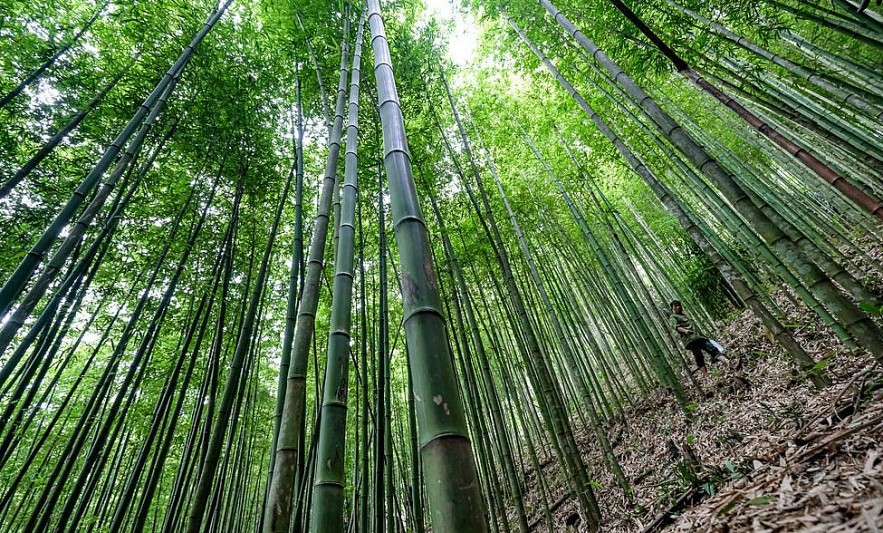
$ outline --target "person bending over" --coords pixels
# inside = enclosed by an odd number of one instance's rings
[[[682,342],[686,349],[692,352],[699,371],[700,371],[706,376],[709,374],[705,364],[705,359],[702,352],[708,353],[714,362],[723,357],[721,352],[704,336],[694,327],[693,321],[684,314],[683,308],[681,302],[677,300],[673,300],[670,305],[672,313],[669,318],[669,323],[679,335]]]

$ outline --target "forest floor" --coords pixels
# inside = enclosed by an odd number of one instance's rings
[[[710,376],[700,381],[711,397],[702,400],[694,390],[689,416],[663,391],[645,398],[626,408],[626,422],[615,421],[606,430],[633,491],[629,501],[605,465],[594,435],[582,430],[577,436],[603,513],[603,531],[643,532],[662,531],[811,531],[818,532],[883,530],[883,372],[868,353],[853,354],[805,311],[799,311],[782,290],[774,297],[793,319],[795,337],[817,361],[821,361],[834,384],[817,391],[786,361],[780,349],[767,337],[761,324],[747,309],[715,334],[728,349],[729,364],[712,366]],[[575,500],[562,483],[557,461],[553,457],[542,463],[550,484],[549,505],[554,507],[552,531],[585,530],[579,522]],[[544,530],[541,495],[533,472],[526,471],[526,503],[533,531]]]

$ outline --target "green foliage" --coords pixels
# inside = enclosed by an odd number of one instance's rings
[[[759,506],[768,505],[775,502],[777,498],[770,496],[759,496],[748,500],[748,504],[754,506]]]
[[[147,526],[160,529],[164,510],[181,500],[177,524],[186,519],[189,503],[175,487],[194,485],[224,385],[279,194],[293,165],[295,78],[301,81],[305,119],[304,241],[309,242],[327,148],[326,114],[334,103],[345,6],[340,2],[234,2],[196,51],[134,164],[97,214],[84,239],[0,358],[1,368],[44,310],[55,320],[40,333],[59,337],[34,343],[0,389],[0,407],[21,418],[21,427],[3,424],[0,435],[1,490],[0,530],[22,530],[32,514],[54,525],[67,502],[86,504],[77,528],[109,529],[113,506],[142,450],[158,477],[139,472],[123,529],[134,525],[138,504],[148,505]],[[464,180],[475,181],[440,81],[442,73],[450,81],[516,280],[549,362],[563,405],[579,406],[575,384],[595,372],[602,415],[612,420],[628,395],[654,387],[678,356],[666,344],[658,303],[683,297],[699,323],[709,323],[731,310],[719,272],[614,148],[501,19],[511,16],[682,205],[689,207],[729,261],[748,276],[755,291],[778,286],[779,279],[752,239],[712,201],[715,193],[657,133],[657,127],[598,70],[535,2],[464,2],[462,8],[477,20],[478,55],[464,66],[446,59],[456,25],[430,17],[423,2],[398,0],[384,3],[385,20],[419,198],[434,192],[469,293],[462,295],[441,245],[437,222],[425,213],[446,315],[469,299],[478,316],[477,338],[485,345],[492,383],[466,375],[464,357],[482,363],[472,336],[445,317],[463,393],[475,399],[468,416],[475,450],[485,445],[482,486],[506,496],[493,443],[507,437],[518,448],[548,441],[543,393],[529,377],[535,370],[481,216],[467,198]],[[89,18],[103,8],[91,29],[0,113],[0,182],[5,182],[116,77],[121,79],[74,130],[0,203],[0,279],[5,281],[212,12],[215,1],[97,1],[1,0],[0,10],[0,96],[5,95],[71,39]],[[692,88],[607,0],[587,0],[558,6],[716,158],[795,226],[814,237],[831,235],[831,250],[847,245],[869,222],[712,99]],[[419,462],[405,447],[418,433],[406,422],[409,397],[403,298],[412,287],[397,276],[398,247],[391,228],[376,228],[383,151],[370,47],[366,39],[359,135],[359,239],[364,241],[366,301],[354,302],[355,312],[366,311],[367,329],[354,328],[353,360],[366,340],[368,367],[350,373],[345,465],[350,475],[374,450],[355,451],[355,432],[372,432],[376,414],[356,424],[354,398],[375,396],[379,231],[390,235],[391,392],[397,513],[413,521],[406,497]],[[224,444],[223,464],[211,499],[219,531],[250,531],[256,523],[267,475],[294,228],[294,205],[285,206],[260,303],[258,323]],[[774,2],[683,0],[684,4],[784,57],[809,64],[807,56],[780,37],[786,29],[870,71],[879,66],[875,46],[814,23],[815,6],[784,0],[798,12],[777,8]],[[659,0],[631,6],[696,69],[729,82],[735,96],[781,100],[762,92],[768,79],[796,85],[785,71],[762,61]],[[817,106],[831,131],[815,132],[768,113],[802,141],[840,155],[876,136],[868,121],[832,105],[828,96],[802,83],[792,91]],[[54,313],[48,302],[107,223],[142,162],[171,128],[175,131],[134,191],[86,286],[78,286]],[[486,146],[543,281],[585,368],[568,368],[558,358],[560,347],[492,178],[482,145]],[[328,245],[306,384],[309,454],[329,330],[334,246]],[[89,446],[67,457],[61,451],[86,427],[82,443],[92,443],[101,424],[119,433],[104,446],[92,487],[73,488]],[[160,300],[216,179],[217,193],[169,304]],[[729,462],[708,482],[684,463],[676,467],[683,483],[698,483],[711,496],[722,481],[742,477],[746,469]],[[123,391],[122,380],[159,309],[157,328],[138,383]],[[873,169],[846,155],[835,163],[851,178],[879,192]],[[503,428],[483,420],[491,385],[504,397]],[[241,194],[225,281],[224,237]],[[162,399],[179,362],[193,374]],[[58,486],[58,508],[37,503],[41,490]],[[366,494],[358,475],[345,488],[347,500]],[[586,228],[566,203],[545,165],[573,200]],[[125,413],[106,412],[120,394],[132,402]],[[857,306],[869,315],[883,315],[880,305],[862,301]],[[198,350],[186,332],[205,323]],[[821,133],[851,133],[846,147]],[[651,339],[636,333],[635,320],[645,320]],[[197,316],[198,303],[214,294],[212,307]],[[537,146],[541,159],[533,154],[515,118]],[[59,461],[71,461],[70,473],[52,473]],[[656,346],[666,362],[643,360]],[[123,335],[140,300],[145,310]],[[737,80],[720,58],[740,64]],[[155,416],[161,433],[146,446]],[[824,357],[811,368],[822,372],[832,361]],[[639,316],[631,316],[624,298],[634,301]],[[587,484],[599,492],[609,488],[596,479]],[[824,74],[842,83],[852,82],[834,71]],[[354,3],[349,17],[355,21],[363,5]],[[180,415],[173,420],[169,410],[180,400]],[[147,503],[147,485],[158,490]],[[749,505],[771,504],[762,496]]]

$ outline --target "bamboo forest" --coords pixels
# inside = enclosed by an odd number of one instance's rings
[[[0,0],[0,532],[331,533],[881,531],[883,520],[883,7],[878,0]]]

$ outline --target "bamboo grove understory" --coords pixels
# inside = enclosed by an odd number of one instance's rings
[[[783,287],[796,308],[809,309],[844,345],[871,363],[883,363],[881,264],[867,260],[867,251],[883,245],[883,21],[878,6],[844,0],[648,0],[466,2],[453,8],[481,34],[475,58],[466,64],[449,59],[465,35],[418,0],[355,2],[0,1],[0,458],[0,531],[433,532],[561,530],[553,515],[560,493],[575,501],[583,527],[596,532],[611,518],[604,498],[635,496],[607,432],[642,398],[657,393],[688,415],[705,391],[667,321],[668,301],[679,298],[706,332],[746,306],[762,322],[795,375],[820,389],[830,385],[826,367],[792,336],[793,318],[770,295]],[[587,462],[583,439],[604,461]],[[560,465],[558,478],[542,473],[550,460]]]

